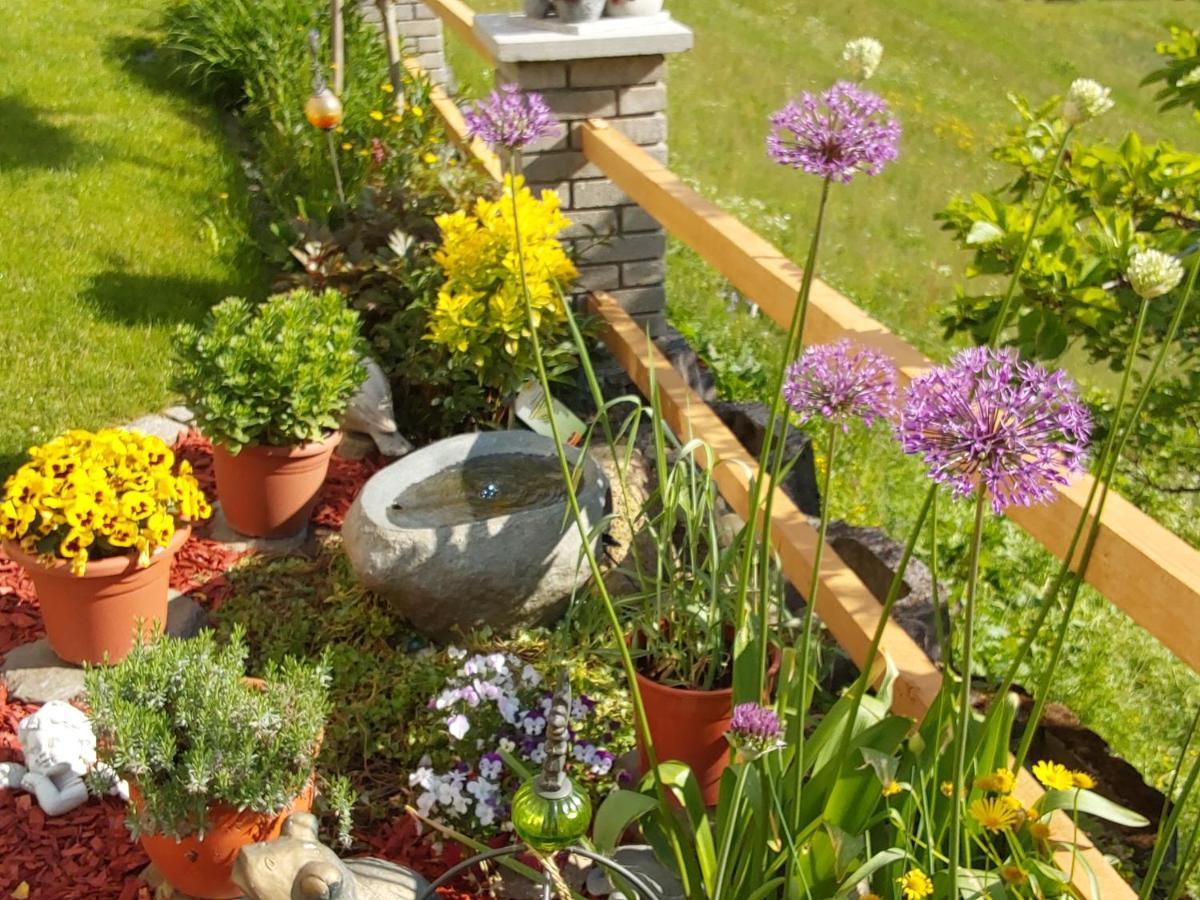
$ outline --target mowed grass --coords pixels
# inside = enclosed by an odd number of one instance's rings
[[[671,167],[702,193],[721,204],[799,261],[804,258],[819,184],[813,178],[772,165],[763,153],[768,114],[801,90],[820,90],[840,75],[839,58],[844,41],[867,33],[886,44],[883,64],[870,86],[887,97],[903,127],[901,158],[881,175],[833,189],[818,274],[935,359],[952,352],[936,320],[961,279],[965,259],[932,218],[954,193],[991,188],[1009,176],[989,152],[1016,118],[1007,96],[1011,91],[1036,101],[1064,92],[1075,77],[1092,77],[1113,88],[1114,110],[1085,129],[1084,138],[1117,140],[1128,130],[1196,150],[1196,131],[1188,113],[1159,115],[1140,79],[1157,64],[1153,49],[1167,19],[1187,11],[1172,0],[1140,0],[1136,3],[914,0],[901,4],[872,0],[814,4],[805,0],[667,0],[672,14],[696,30],[696,48],[671,60],[669,78]],[[1165,785],[1200,692],[1197,676],[1102,597],[1086,590],[1077,609],[1053,692],[1156,784]],[[724,281],[688,249],[673,241],[669,254],[668,284],[671,319],[718,370],[726,393],[761,398],[762,374],[779,354],[777,330],[762,316],[754,317]],[[981,627],[983,673],[997,676],[1025,633],[1033,605],[1055,564],[1035,542],[1006,521],[996,520],[985,548]],[[881,525],[896,537],[905,535],[926,488],[921,469],[879,431],[842,443],[831,514],[859,524]],[[968,523],[964,508],[942,504],[941,559],[954,602],[958,602]],[[490,69],[463,45],[450,42],[455,71],[469,94],[490,85]],[[479,12],[510,9],[509,0],[470,0]],[[1022,678],[1031,687],[1038,664]]]
[[[160,3],[147,0],[63,0],[54,4],[9,0],[0,39],[4,78],[0,80],[0,407],[0,479],[17,466],[27,446],[67,428],[113,424],[162,407],[168,400],[170,336],[176,322],[199,319],[211,304],[232,293],[262,293],[267,271],[244,239],[246,193],[238,163],[217,111],[174,92],[150,38]]]

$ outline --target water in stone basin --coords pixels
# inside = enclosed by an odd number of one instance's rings
[[[510,514],[519,510],[535,508],[564,500],[566,496],[558,461],[555,457],[518,453],[479,456],[449,467],[407,487],[397,496],[389,511],[389,520],[397,526],[414,528],[456,525]]]

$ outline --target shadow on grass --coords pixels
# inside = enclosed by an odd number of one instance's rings
[[[4,126],[0,131],[0,169],[53,169],[62,167],[75,160],[82,146],[67,130],[46,120],[44,111],[31,103],[26,98],[14,95],[2,95],[0,99],[0,120]]]
[[[232,280],[191,278],[172,275],[142,275],[114,269],[94,275],[80,297],[110,321],[130,325],[153,324],[194,323],[201,321],[211,306],[231,295],[245,294],[244,286]]]

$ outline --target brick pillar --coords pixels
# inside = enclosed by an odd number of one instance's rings
[[[658,329],[665,321],[665,235],[659,224],[583,156],[580,126],[585,118],[602,117],[661,162],[667,162],[667,55],[691,48],[693,32],[673,20],[603,20],[593,31],[582,25],[568,32],[515,15],[479,15],[474,26],[496,59],[496,81],[540,92],[567,130],[558,140],[547,140],[528,149],[523,168],[531,187],[557,189],[573,226],[567,236],[574,241],[580,269],[579,286],[586,290],[605,290],[612,294],[629,313]]]
[[[446,62],[442,21],[420,0],[392,0],[393,12],[404,55],[415,60],[429,75],[432,82],[450,90],[452,86],[452,77]],[[359,7],[365,20],[380,25],[378,8],[374,0],[359,0]]]

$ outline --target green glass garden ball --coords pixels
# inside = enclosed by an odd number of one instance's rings
[[[564,849],[576,843],[587,833],[592,817],[591,802],[586,792],[572,783],[563,797],[549,798],[539,793],[534,782],[529,780],[518,790],[512,804],[511,818],[516,834],[531,848],[546,853]]]

